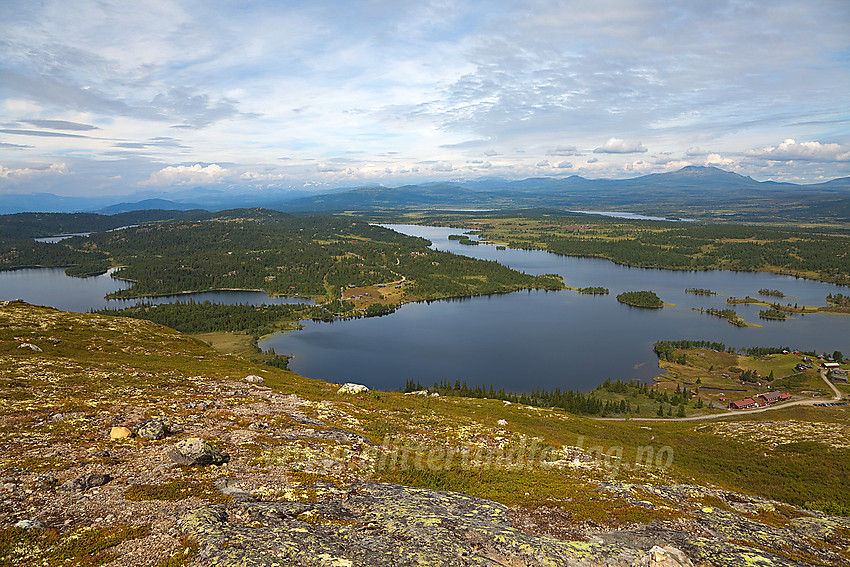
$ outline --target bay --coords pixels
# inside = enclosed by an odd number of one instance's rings
[[[313,303],[310,299],[286,296],[270,297],[266,292],[246,290],[227,290],[200,292],[135,299],[120,299],[106,300],[105,296],[110,293],[131,287],[132,283],[111,277],[112,270],[103,275],[84,278],[66,276],[64,268],[35,268],[0,272],[0,300],[20,299],[33,304],[51,306],[61,310],[84,312],[106,308],[117,309],[132,306],[140,302],[155,304],[192,301],[199,302],[207,301],[224,304],[248,304],[252,305],[298,303]]]
[[[428,386],[443,379],[524,392],[540,387],[589,391],[607,378],[649,381],[660,373],[652,347],[654,341],[686,339],[719,341],[735,348],[757,346],[788,346],[803,350],[850,352],[850,315],[810,314],[783,321],[759,320],[760,305],[734,305],[741,318],[764,327],[737,328],[725,320],[699,313],[691,308],[726,308],[726,296],[759,297],[758,289],[777,289],[790,296],[781,302],[823,306],[827,293],[849,293],[846,287],[766,273],[719,271],[677,271],[625,267],[606,260],[560,256],[541,251],[499,250],[488,244],[469,246],[448,239],[448,235],[462,233],[463,229],[409,225],[387,225],[400,232],[429,239],[435,248],[478,258],[492,260],[530,274],[558,273],[573,287],[602,286],[610,289],[610,296],[594,296],[570,292],[522,291],[503,295],[407,304],[393,314],[384,317],[319,323],[309,322],[299,331],[275,335],[260,342],[260,347],[291,355],[290,368],[299,374],[338,383],[357,382],[376,389],[401,389],[409,378]],[[617,293],[639,290],[654,290],[665,302],[675,304],[656,311],[630,307],[616,302]],[[688,288],[709,288],[724,296],[698,296],[684,292]]]

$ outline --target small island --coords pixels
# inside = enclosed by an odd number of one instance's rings
[[[783,311],[775,307],[771,307],[771,308],[759,311],[759,317],[764,319],[779,320],[784,320],[787,318],[787,314]]]
[[[579,288],[577,290],[579,293],[597,295],[605,295],[609,294],[609,289],[604,287],[598,286],[593,287],[589,287]]]
[[[779,297],[785,297],[784,293],[778,290],[774,290],[768,289],[763,288],[758,291],[759,294],[768,296]]]
[[[739,327],[745,327],[749,326],[737,313],[734,309],[726,309],[708,308],[706,309],[698,309],[700,312],[725,319],[732,324]]]
[[[633,291],[631,292],[625,292],[617,295],[616,299],[621,303],[636,307],[657,309],[663,307],[663,303],[659,297],[652,291]]]
[[[711,296],[712,295],[718,295],[717,293],[709,289],[697,288],[689,288],[684,290],[687,293],[691,293],[697,295]]]
[[[448,239],[451,240],[458,241],[459,244],[466,245],[479,245],[479,242],[474,240],[470,239],[470,237],[466,235],[459,235],[453,234],[448,236]]]

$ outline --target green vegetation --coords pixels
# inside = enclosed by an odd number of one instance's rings
[[[216,304],[208,301],[196,302],[190,300],[188,303],[172,303],[158,304],[140,303],[134,306],[120,309],[104,309],[97,312],[104,315],[119,316],[148,320],[189,334],[206,333],[219,331],[232,332],[244,331],[251,334],[264,335],[280,330],[284,323],[308,319],[330,321],[334,316],[323,308],[306,304],[265,305],[261,306]]]
[[[717,293],[709,289],[699,288],[689,288],[684,290],[687,293],[691,293],[697,295],[702,295],[706,296],[717,295]]]
[[[650,291],[635,291],[633,292],[624,292],[618,295],[617,296],[617,300],[621,303],[636,307],[647,308],[659,308],[663,307],[663,303],[655,293]]]
[[[840,284],[850,284],[850,255],[846,255],[847,239],[840,230],[827,227],[808,229],[720,223],[679,223],[614,219],[600,216],[571,214],[549,209],[465,213],[412,213],[395,220],[428,224],[475,227],[482,240],[515,248],[548,250],[553,253],[576,256],[605,258],[620,264],[642,267],[693,270],[724,269],[742,271],[765,271],[802,277]]]
[[[649,416],[656,407],[660,410],[666,405],[671,407],[683,405],[691,399],[692,393],[686,388],[678,387],[675,393],[659,390],[639,381],[625,381],[608,379],[588,394],[557,388],[551,392],[541,388],[528,392],[515,393],[478,385],[470,387],[463,381],[456,380],[454,384],[446,380],[439,382],[428,388],[413,380],[408,380],[404,389],[405,393],[418,392],[436,393],[442,396],[500,400],[520,405],[546,408],[559,408],[576,415],[607,416],[625,416],[640,415],[642,407]]]
[[[0,266],[6,269],[34,266],[73,266],[72,274],[81,275],[101,273],[110,265],[120,267],[114,275],[134,282],[132,288],[112,293],[115,298],[140,297],[222,289],[261,289],[273,295],[301,295],[332,301],[339,300],[341,288],[373,286],[405,280],[403,301],[509,292],[526,288],[562,289],[563,283],[558,275],[532,276],[512,270],[495,262],[483,261],[429,249],[427,240],[405,236],[380,227],[346,219],[325,217],[300,218],[281,213],[259,209],[242,209],[206,215],[192,220],[162,223],[75,237],[53,244],[12,241],[0,241]],[[372,309],[382,313],[392,308]]]
[[[466,245],[479,245],[479,242],[476,240],[472,240],[469,236],[465,235],[456,235],[452,234],[454,235],[449,235],[448,240],[454,240],[459,242],[459,244]]]
[[[739,327],[746,327],[749,325],[740,317],[739,317],[736,311],[732,309],[727,309],[707,308],[705,309],[699,309],[700,312],[726,319],[730,323]]]
[[[609,289],[601,286],[595,287],[589,287],[579,288],[577,291],[584,294],[599,295],[605,295],[609,294]]]
[[[784,320],[787,318],[787,314],[783,310],[777,309],[775,306],[768,309],[759,311],[759,317],[764,319],[779,320]]]
[[[0,565],[36,565],[82,567],[105,564],[114,560],[119,556],[108,549],[124,541],[146,537],[152,532],[149,525],[131,527],[127,526],[105,527],[83,527],[60,533],[55,530],[46,530],[9,527],[0,529]]]
[[[104,215],[92,213],[23,213],[0,215],[0,239],[10,238],[25,239],[82,233],[101,232],[127,226],[187,218],[201,218],[211,215],[205,211],[142,210],[110,215]]]
[[[774,290],[763,288],[761,289],[760,289],[758,293],[762,295],[778,297],[785,297],[784,293],[778,290]]]
[[[216,503],[228,502],[232,498],[217,491],[210,481],[191,479],[177,478],[160,485],[142,484],[133,485],[124,492],[124,496],[127,500],[134,501],[156,500],[173,501],[179,501],[190,497],[194,497]]]

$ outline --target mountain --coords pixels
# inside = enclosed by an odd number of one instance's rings
[[[494,208],[503,209],[543,207],[607,210],[669,216],[686,216],[696,218],[729,218],[730,213],[737,215],[738,220],[794,220],[829,219],[841,222],[850,221],[850,179],[839,179],[816,185],[800,185],[776,182],[760,182],[748,177],[714,167],[689,166],[674,172],[647,175],[629,179],[586,179],[576,175],[564,178],[530,178],[522,180],[508,180],[493,178],[442,184],[410,185],[395,188],[375,187],[348,190],[338,193],[307,197],[279,204],[275,208],[288,211],[338,211],[342,210]]]
[[[449,208],[461,206],[475,206],[484,201],[489,203],[498,196],[474,191],[454,184],[431,184],[427,185],[410,185],[394,188],[380,186],[354,189],[340,193],[328,194],[297,199],[279,204],[280,208],[287,211],[301,211],[362,210],[412,208]]]
[[[111,215],[133,211],[150,210],[175,210],[182,211],[205,208],[200,205],[188,203],[178,203],[173,201],[162,199],[147,199],[141,201],[130,203],[119,203],[105,207],[93,212],[105,215]]]

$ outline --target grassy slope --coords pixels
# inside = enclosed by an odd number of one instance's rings
[[[535,507],[546,504],[567,509],[573,522],[591,521],[609,527],[677,517],[688,512],[661,505],[652,510],[618,495],[600,493],[591,482],[612,479],[643,484],[706,483],[802,505],[820,499],[850,507],[850,437],[847,433],[850,411],[839,408],[799,408],[732,421],[740,425],[693,423],[602,422],[550,410],[476,399],[410,396],[375,391],[353,397],[336,394],[336,386],[272,368],[254,365],[238,356],[218,354],[202,342],[149,322],[59,311],[14,302],[0,308],[0,475],[34,483],[36,473],[52,475],[61,483],[96,467],[114,474],[112,510],[128,505],[121,497],[127,483],[143,482],[141,493],[170,494],[177,487],[204,501],[218,498],[210,483],[220,476],[257,488],[255,494],[290,498],[300,482],[322,479],[341,484],[368,477],[426,487],[455,490],[516,506]],[[303,427],[282,413],[258,415],[253,399],[221,393],[247,374],[260,374],[275,395],[297,394],[302,414],[368,437],[374,443],[422,451],[422,466],[374,468],[374,457],[347,443],[318,441],[288,441],[247,430],[252,420],[262,419],[276,429],[296,431]],[[186,434],[210,437],[233,457],[230,468],[153,472],[165,448],[175,440],[110,442],[107,434],[117,415],[134,422],[160,414],[186,426]],[[0,523],[8,525],[26,515],[38,515],[55,495],[33,495],[31,502],[10,500],[0,505]],[[340,469],[308,473],[302,459],[285,458],[293,447],[316,458],[329,454],[345,465]],[[644,446],[669,456],[670,468],[634,466],[637,452]],[[531,467],[509,467],[532,447],[549,449],[547,461],[562,461],[554,469],[535,459]],[[471,458],[465,462],[457,453],[451,465],[428,470],[428,458],[443,464],[447,448],[470,448]],[[218,409],[199,411],[192,403],[218,399]],[[78,534],[83,520],[74,520],[64,528]],[[23,343],[37,344],[41,352],[19,347]],[[98,456],[107,449],[114,457]]]

